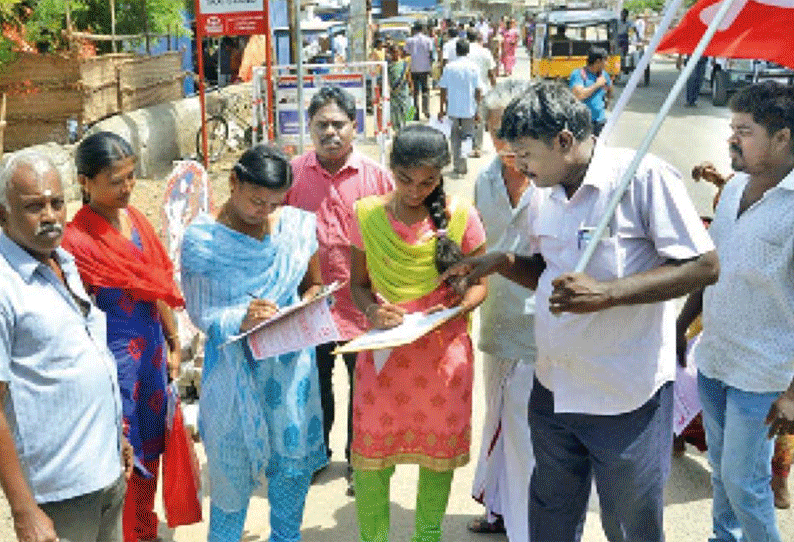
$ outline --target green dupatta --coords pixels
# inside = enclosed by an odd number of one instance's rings
[[[434,291],[438,286],[438,274],[435,263],[436,236],[431,237],[414,245],[405,242],[392,228],[383,203],[382,196],[370,196],[356,202],[355,209],[360,227],[367,259],[367,266],[371,282],[377,292],[384,296],[390,303],[401,303],[418,299]],[[453,199],[449,206],[451,216],[446,234],[460,246],[468,221],[469,207],[457,204]]]

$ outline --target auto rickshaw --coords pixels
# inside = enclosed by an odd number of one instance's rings
[[[613,79],[617,79],[621,71],[621,58],[617,43],[617,30],[619,17],[615,12],[608,10],[554,10],[540,13],[535,20],[535,34],[531,57],[531,72],[534,77],[567,79],[574,70],[585,66],[588,52],[592,46],[602,47],[609,53],[605,69]]]

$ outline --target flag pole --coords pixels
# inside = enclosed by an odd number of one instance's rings
[[[626,85],[610,115],[598,139],[599,143],[606,143],[613,130],[616,123],[636,89],[640,79],[643,75],[664,35],[671,24],[683,0],[671,0],[667,7],[663,17],[658,26],[654,35],[645,50],[638,64],[632,72]]]
[[[611,221],[618,204],[622,198],[639,166],[640,162],[648,150],[673,104],[694,68],[731,6],[735,0],[723,0],[718,11],[682,71],[671,90],[624,174],[618,187],[608,205],[603,216],[585,250],[575,268],[574,272],[583,272],[592,256],[608,225]]]

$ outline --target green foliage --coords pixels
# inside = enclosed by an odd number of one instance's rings
[[[628,9],[630,14],[637,15],[644,13],[647,8],[653,12],[661,14],[664,10],[666,4],[665,0],[626,0],[623,4],[624,8]],[[683,5],[687,9],[696,3],[697,0],[684,0]]]
[[[51,49],[63,49],[66,45],[64,41],[65,36],[67,5],[71,14],[72,28],[77,31],[86,31],[99,34],[111,34],[111,13],[109,0],[0,0],[0,23],[12,25],[16,27],[24,26],[27,41],[32,43],[43,42],[49,43]],[[193,0],[117,0],[115,8],[116,16],[116,34],[142,34],[147,31],[152,34],[165,33],[182,25],[182,12]],[[4,48],[10,48],[5,39],[0,44],[0,63],[4,61],[3,52]],[[23,9],[25,5],[32,6],[32,11],[25,13]],[[107,43],[99,46],[103,49],[111,47]]]

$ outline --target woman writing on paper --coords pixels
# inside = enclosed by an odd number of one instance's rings
[[[389,530],[389,481],[397,463],[419,464],[420,468],[414,540],[433,542],[440,540],[441,524],[446,508],[454,469],[469,462],[473,353],[466,317],[457,317],[410,344],[374,354],[389,356],[380,372],[376,372],[372,351],[359,354],[355,378],[353,409],[354,436],[351,451],[361,542],[386,542]],[[396,134],[389,158],[397,189],[387,195],[367,197],[357,202],[355,212],[356,221],[351,232],[351,290],[354,301],[366,315],[371,328],[387,329],[401,324],[404,314],[460,305],[466,314],[478,306],[488,293],[484,280],[459,293],[438,281],[440,273],[466,255],[482,253],[485,239],[484,229],[473,207],[446,200],[441,171],[451,160],[446,137],[436,129],[421,125],[409,125]]]
[[[270,542],[293,542],[299,540],[304,506],[312,474],[327,463],[314,347],[264,360],[254,360],[245,339],[220,347],[228,338],[248,330],[272,316],[281,307],[315,295],[321,286],[314,215],[283,204],[293,178],[288,158],[277,148],[260,145],[246,151],[230,172],[230,196],[216,217],[201,215],[186,229],[182,247],[182,280],[188,311],[194,323],[207,334],[200,408],[199,427],[207,455],[211,490],[209,542],[238,542],[241,538],[249,500],[262,472],[267,475],[271,527]]]

